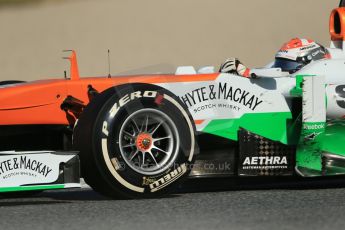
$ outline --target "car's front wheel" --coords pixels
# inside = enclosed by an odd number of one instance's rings
[[[191,117],[178,98],[166,90],[155,86],[144,84],[135,84],[111,89],[96,97],[87,107],[80,118],[74,132],[74,144],[80,152],[82,173],[88,183],[97,191],[110,196],[132,198],[141,198],[152,197],[164,194],[171,190],[181,179],[187,176],[196,151],[195,130]]]

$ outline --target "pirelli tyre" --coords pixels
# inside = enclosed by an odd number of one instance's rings
[[[109,89],[94,98],[83,112],[74,130],[74,146],[80,152],[82,175],[88,184],[97,191],[108,196],[120,198],[148,198],[160,196],[168,192],[184,178],[188,175],[197,149],[195,138],[195,126],[188,111],[175,95],[164,89],[153,85],[143,84],[130,84]]]

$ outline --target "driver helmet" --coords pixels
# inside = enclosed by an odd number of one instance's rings
[[[275,61],[273,67],[274,68],[281,68],[283,72],[288,72],[291,74],[299,70],[312,61],[324,59],[330,59],[330,54],[326,48],[312,40],[306,39],[295,38],[284,44],[281,48],[277,53],[275,57]]]

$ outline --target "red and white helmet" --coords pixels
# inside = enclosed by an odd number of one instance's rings
[[[330,58],[330,54],[326,48],[312,40],[306,39],[295,38],[284,44],[281,48],[277,53],[275,57],[275,62],[273,66],[275,68],[281,68],[285,72],[293,73],[299,70],[312,61]]]

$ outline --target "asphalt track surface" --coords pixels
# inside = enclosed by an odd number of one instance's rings
[[[247,182],[251,186],[237,184],[230,189],[222,185],[229,180],[205,181],[201,183],[191,183],[183,188],[182,192],[159,199],[143,200],[111,200],[99,195],[87,187],[80,190],[50,191],[44,192],[38,196],[27,198],[0,198],[0,205],[1,229],[7,230],[14,229],[95,229],[99,230],[106,229],[128,229],[132,230],[175,229],[292,229],[344,229],[345,223],[345,179],[341,178],[327,182],[309,182],[302,185],[294,182],[285,182],[278,185],[267,184]],[[194,192],[201,189],[202,192]]]

